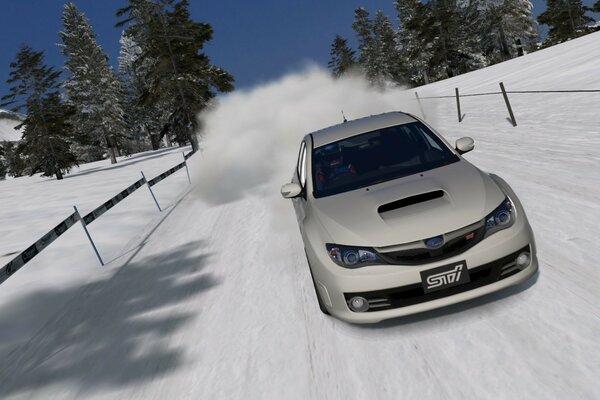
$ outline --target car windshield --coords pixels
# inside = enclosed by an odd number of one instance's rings
[[[459,160],[433,132],[420,122],[416,122],[385,128],[362,134],[322,146],[314,149],[312,154],[313,194],[316,198],[328,196],[349,191],[436,168],[455,162]]]

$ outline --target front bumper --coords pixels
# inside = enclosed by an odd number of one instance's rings
[[[522,282],[531,277],[538,269],[535,242],[532,231],[524,213],[521,208],[520,216],[512,227],[496,233],[485,239],[463,253],[440,261],[418,266],[378,265],[351,270],[339,267],[329,259],[323,248],[314,251],[312,247],[307,247],[307,253],[318,291],[328,311],[337,318],[354,323],[373,323],[388,319],[417,313],[442,307],[482,296]],[[470,283],[427,294],[422,293],[420,271],[431,269],[465,260],[471,277],[477,278]],[[383,307],[381,311],[355,312],[348,309],[347,300],[354,294],[384,294],[393,307]],[[530,264],[522,270],[514,270],[500,276],[503,267],[508,270],[509,259],[517,254],[528,246],[532,258]],[[411,294],[405,290],[415,289]]]
[[[341,312],[335,311],[329,311],[334,315],[343,320],[354,323],[375,323],[383,320],[422,312],[447,306],[486,295],[505,288],[519,284],[525,281],[535,274],[538,269],[538,259],[534,257],[528,267],[504,279],[470,289],[460,291],[461,286],[468,286],[469,284],[462,285],[432,293],[430,294],[433,299],[411,305],[380,311],[375,311],[363,313],[352,312],[347,308]],[[447,294],[457,291],[459,291],[455,294]]]

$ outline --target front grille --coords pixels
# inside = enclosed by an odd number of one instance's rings
[[[387,262],[391,264],[414,265],[418,265],[438,261],[455,256],[466,251],[484,239],[485,231],[485,224],[479,222],[472,225],[471,228],[465,231],[465,228],[461,229],[462,233],[446,242],[442,247],[437,249],[419,248],[413,248],[389,252],[379,252],[380,256]],[[446,235],[452,236],[452,233]]]
[[[358,296],[364,297],[369,303],[370,307],[367,312],[373,312],[409,306],[430,301],[464,292],[490,284],[506,278],[515,274],[520,271],[516,265],[515,261],[520,253],[526,251],[530,252],[529,245],[500,259],[469,270],[470,282],[464,284],[433,292],[425,293],[422,284],[420,283],[376,291],[351,293],[343,293],[347,302],[353,297]]]

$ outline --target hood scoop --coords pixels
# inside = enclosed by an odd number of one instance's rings
[[[378,207],[378,213],[380,214],[391,211],[406,207],[412,205],[440,198],[444,196],[444,191],[440,190],[424,193],[418,195],[412,196],[382,205]]]

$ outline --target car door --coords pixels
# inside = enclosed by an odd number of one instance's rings
[[[292,199],[297,219],[301,232],[303,232],[303,223],[306,216],[306,179],[307,167],[306,163],[307,159],[307,148],[306,143],[304,140],[301,144],[297,165],[292,181],[298,183],[303,188],[301,195]]]

